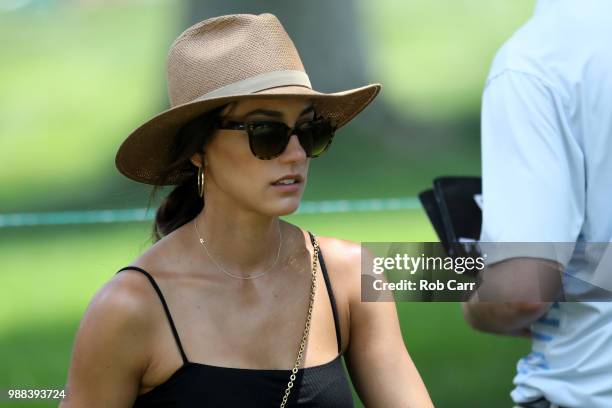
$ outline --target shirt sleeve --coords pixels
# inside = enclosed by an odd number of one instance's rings
[[[483,226],[481,236],[481,242],[575,242],[583,224],[585,204],[585,176],[582,150],[572,135],[567,116],[559,94],[551,87],[534,75],[508,70],[497,75],[488,81],[483,94],[481,122],[483,197]],[[541,254],[543,258],[552,259],[566,264],[571,255],[565,249],[561,255]],[[506,254],[500,258],[509,258],[513,254]],[[528,257],[534,254],[521,254]]]

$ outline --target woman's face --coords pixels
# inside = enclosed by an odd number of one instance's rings
[[[205,149],[205,202],[209,203],[214,202],[226,208],[236,206],[267,215],[285,215],[293,212],[298,208],[306,183],[309,160],[296,135],[292,134],[286,149],[278,156],[269,160],[262,160],[254,156],[249,147],[248,133],[244,130],[235,130],[217,129]],[[228,106],[221,114],[223,121],[247,122],[263,120],[283,122],[291,128],[302,122],[311,120],[314,115],[311,102],[303,99],[271,99],[242,100]],[[294,182],[290,184],[277,183],[284,178],[291,178]],[[199,159],[197,154],[191,157],[194,164],[199,165]]]

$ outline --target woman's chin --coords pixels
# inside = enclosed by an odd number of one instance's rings
[[[270,209],[270,213],[277,216],[282,216],[291,214],[295,212],[299,208],[300,202],[300,197],[291,198],[287,198],[280,200],[273,204]]]

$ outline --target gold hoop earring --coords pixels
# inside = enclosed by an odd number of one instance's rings
[[[200,166],[198,169],[197,181],[198,191],[200,197],[203,197],[204,187],[204,177],[203,166]]]

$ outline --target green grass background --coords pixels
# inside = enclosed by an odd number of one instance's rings
[[[151,2],[121,2],[83,7],[39,2],[23,10],[0,13],[0,206],[0,213],[146,206],[147,188],[118,176],[113,164],[115,149],[131,129],[158,111],[164,102],[164,56],[169,45],[181,26],[181,4],[167,0]],[[405,134],[364,134],[358,127],[348,127],[328,154],[312,164],[306,199],[363,198],[415,195],[440,174],[479,174],[478,129],[479,97],[488,67],[496,49],[531,14],[532,0],[388,0],[375,2],[362,0],[359,4],[363,28],[368,34],[373,74],[385,87],[382,96],[399,116],[408,118],[410,125]],[[66,378],[73,338],[79,321],[93,293],[120,268],[128,264],[148,246],[149,223],[13,228],[0,229],[0,387],[62,387]],[[398,308],[406,344],[437,407],[511,407],[508,395],[517,358],[528,350],[528,341],[476,333],[465,325],[457,303],[398,303]],[[317,234],[335,236],[356,241],[426,241],[437,240],[422,210],[291,216],[286,219]]]

